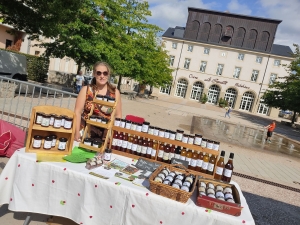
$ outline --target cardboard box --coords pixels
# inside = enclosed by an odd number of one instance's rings
[[[239,216],[241,215],[241,211],[243,207],[241,205],[240,197],[239,193],[237,189],[234,185],[216,181],[217,180],[205,179],[199,179],[198,184],[201,182],[209,183],[209,182],[214,184],[215,186],[220,184],[223,188],[227,187],[231,187],[232,189],[232,194],[234,199],[236,203],[232,203],[217,199],[216,199],[202,195],[199,195],[199,189],[197,188],[198,197],[197,198],[197,204],[198,206],[210,209],[234,216]]]

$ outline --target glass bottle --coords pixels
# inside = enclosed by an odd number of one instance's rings
[[[138,139],[137,150],[136,152],[138,156],[141,156],[141,154],[143,143],[143,139],[139,137]]]
[[[114,131],[113,137],[112,144],[111,148],[115,150],[119,150],[117,148],[118,145],[119,133],[120,132]]]
[[[208,166],[207,170],[207,174],[213,175],[215,165],[216,161],[216,156],[215,155],[211,155]]]
[[[122,144],[123,140],[123,134],[122,131],[119,135],[118,143],[117,146],[117,150],[121,151]]]
[[[228,182],[232,181],[231,180],[233,169],[233,163],[234,153],[230,153],[229,159],[227,163],[224,168],[223,174],[222,181]]]
[[[128,141],[128,133],[123,133],[123,141],[122,142],[121,151],[126,152]]]
[[[178,145],[175,149],[175,157],[174,155],[175,159],[180,159],[181,149],[180,145],[179,147]]]
[[[224,161],[225,151],[221,151],[220,157],[216,165],[216,169],[214,177],[214,179],[219,180],[223,179],[222,178],[224,167],[225,166]]]
[[[171,159],[175,157],[175,146],[171,144],[170,145],[169,159],[170,164],[171,163]]]
[[[192,156],[191,161],[189,167],[191,169],[196,171],[196,167],[198,158],[198,152],[194,150],[192,153]]]
[[[153,141],[153,143],[151,155],[151,159],[155,160],[157,148],[158,146],[158,142],[157,141]]]
[[[207,153],[206,152],[203,158],[203,161],[201,171],[202,173],[206,173],[207,171],[209,161],[209,157]]]
[[[134,136],[130,135],[129,134],[128,140],[126,152],[132,154],[132,151],[131,150],[134,138]]]
[[[131,153],[135,155],[137,154],[138,139],[138,137],[136,136],[134,136],[133,141],[133,143],[131,147]]]
[[[192,154],[193,154],[191,150],[188,150],[186,156],[186,160],[189,164],[188,165],[189,170],[190,168],[190,163],[192,158]]]
[[[203,163],[203,159],[204,157],[203,152],[200,152],[198,155],[198,157],[196,165],[196,171],[201,172],[202,165]]]
[[[163,162],[166,163],[171,163],[169,162],[169,158],[170,146],[169,145],[165,145],[163,157]]]
[[[186,157],[187,153],[186,148],[184,148],[181,150],[180,157],[181,160],[186,160]]]
[[[148,140],[144,138],[143,139],[141,154],[142,157],[146,157],[148,145]]]
[[[151,155],[153,147],[153,141],[150,139],[148,142],[147,151],[146,152],[146,156],[147,158],[151,158]]]
[[[163,142],[161,142],[159,146],[159,151],[158,152],[157,161],[158,161],[162,162],[164,153],[164,150],[165,146]]]

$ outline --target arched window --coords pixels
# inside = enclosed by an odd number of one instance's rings
[[[217,104],[217,103],[219,96],[220,92],[220,88],[216,85],[212,85],[212,87],[211,85],[208,91],[208,102],[213,104]]]
[[[255,29],[251,29],[250,32],[249,36],[249,40],[255,40],[257,37],[257,31]]]
[[[249,33],[246,41],[245,42],[243,46],[250,49],[253,49],[255,45],[257,38],[257,31],[255,29],[251,29]]]
[[[237,91],[233,88],[229,88],[228,90],[227,88],[224,99],[229,103],[229,106],[234,107],[236,100],[237,95]]]
[[[252,92],[245,92],[242,97],[241,103],[240,104],[240,108],[238,109],[249,111],[253,108],[252,107],[254,100],[254,96]]]
[[[268,115],[269,111],[269,107],[265,104],[264,105],[264,100],[262,99],[260,99],[260,103],[258,107],[257,112],[259,114]]]
[[[192,89],[190,98],[196,100],[198,100],[199,101],[201,97],[203,90],[204,86],[202,82],[198,81],[194,83]]]
[[[237,33],[236,31],[234,37],[232,41],[232,45],[240,47],[243,45],[246,31],[243,27],[239,27],[237,31]]]
[[[175,96],[176,96],[180,97],[185,98],[188,85],[188,81],[185,79],[179,79],[177,83],[175,94]]]
[[[263,31],[260,35],[260,37],[256,44],[256,49],[264,51],[268,50],[267,49],[270,35],[269,32],[265,31]]]
[[[200,32],[198,36],[199,36],[199,40],[206,41],[208,40],[209,35],[211,27],[210,23],[206,22],[207,23],[203,23],[200,27]]]
[[[221,37],[222,31],[222,26],[219,24],[215,24],[213,30],[212,28],[212,32],[210,32],[209,40],[212,42],[219,43]]]
[[[192,22],[192,31],[197,31],[197,33],[200,25],[199,22],[195,20],[195,21]]]

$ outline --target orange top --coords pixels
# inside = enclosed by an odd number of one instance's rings
[[[269,125],[268,131],[272,132],[275,128],[276,127],[275,123],[273,123]]]

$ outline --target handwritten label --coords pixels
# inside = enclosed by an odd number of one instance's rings
[[[190,78],[198,79],[198,77],[193,75],[194,74],[190,74],[189,77]]]
[[[212,83],[225,84],[225,85],[229,82],[227,81],[219,81],[219,79],[215,78],[217,79],[212,79],[211,77],[207,79],[204,79],[204,81],[208,81],[209,83],[211,80]]]
[[[249,89],[251,88],[249,87],[248,87],[243,84],[236,83],[235,86],[244,88]]]
[[[136,164],[134,165],[139,169],[144,170],[152,172],[158,168],[158,167],[162,164],[153,162],[143,159],[144,158],[139,158]]]
[[[188,168],[189,162],[184,160],[173,158],[171,160],[171,164],[180,164],[186,167],[187,168]]]

